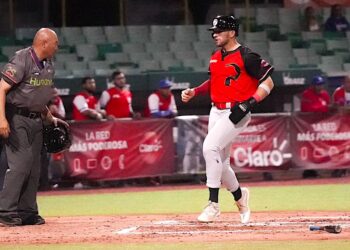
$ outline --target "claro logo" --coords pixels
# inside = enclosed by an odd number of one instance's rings
[[[259,167],[278,166],[282,165],[285,159],[291,158],[291,154],[282,152],[284,148],[287,144],[287,140],[284,140],[278,148],[277,144],[277,140],[274,139],[274,149],[270,150],[262,151],[257,150],[253,151],[252,147],[245,148],[241,147],[236,148],[233,152],[234,165],[238,167],[248,166],[251,167]]]
[[[162,148],[161,141],[157,140],[155,141],[151,144],[140,144],[139,148],[139,152],[144,153],[157,152]]]
[[[159,135],[154,131],[150,131],[145,133],[139,145],[139,151],[142,156],[143,161],[148,164],[153,164],[160,160],[164,154],[163,149],[164,151],[162,140],[161,140]]]

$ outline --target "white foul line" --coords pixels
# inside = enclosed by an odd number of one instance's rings
[[[191,222],[172,220],[157,221],[147,225],[141,226],[135,226],[126,228],[119,230],[115,230],[112,234],[125,235],[147,235],[151,234],[166,235],[171,235],[178,234],[176,235],[187,234],[198,234],[221,233],[240,233],[261,232],[265,232],[270,233],[272,229],[248,229],[251,227],[276,227],[277,232],[295,232],[298,228],[286,228],[294,225],[303,227],[306,225],[314,224],[316,223],[324,225],[330,224],[340,224],[344,228],[350,228],[350,216],[302,216],[300,217],[294,217],[288,218],[292,221],[278,221],[264,222],[249,223],[245,225],[240,224],[228,223],[220,223],[220,221],[217,223],[205,223]],[[156,225],[161,226],[164,228],[168,228],[174,226],[189,227],[187,228],[196,227],[199,229],[197,230],[192,230],[180,231],[174,227],[174,230],[168,231],[154,231],[142,232],[136,230],[143,228],[150,230]],[[224,230],[201,230],[202,226],[207,226],[214,228],[225,226],[225,227],[242,228],[244,229]],[[309,221],[293,221],[294,220],[300,220],[303,219]],[[299,231],[303,231],[303,228],[299,228],[298,227]],[[306,226],[304,230],[308,230]],[[325,221],[327,220],[333,220],[331,221]]]
[[[148,232],[138,232],[136,231],[128,233],[124,233],[124,235],[148,235],[152,234],[152,235],[156,234],[161,235],[170,235],[193,234],[207,234],[226,233],[246,233],[257,232],[261,233],[262,232],[271,233],[271,229],[265,229],[255,230],[249,229],[247,230],[201,230],[175,231],[168,231]],[[283,232],[295,232],[295,229],[286,229],[288,230],[283,230]],[[122,233],[116,232],[113,233],[116,234],[120,234]]]
[[[140,227],[138,226],[134,226],[136,227],[131,227],[123,229],[118,231],[114,231],[113,234],[125,235],[132,234],[133,234],[133,231],[135,231]]]

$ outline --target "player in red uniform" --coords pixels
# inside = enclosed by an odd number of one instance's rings
[[[66,113],[62,98],[59,96],[57,88],[55,88],[55,91],[54,98],[49,101],[48,107],[50,111],[54,116],[64,120],[66,116]]]
[[[333,102],[334,105],[338,107],[343,107],[347,109],[350,109],[350,75],[347,75],[345,78],[344,84],[336,89],[333,94],[332,96]]]
[[[148,98],[147,103],[147,107],[145,113],[145,117],[164,118],[171,118],[177,115],[177,107],[175,101],[175,99],[171,91],[172,82],[168,80],[165,79],[160,81],[158,90],[151,94]]]
[[[101,96],[99,101],[101,108],[105,109],[108,118],[125,118],[133,116],[132,103],[132,95],[129,89],[129,85],[126,84],[126,79],[125,74],[119,71],[115,71],[112,75],[112,80],[115,86],[104,91]]]
[[[328,112],[330,103],[330,97],[328,93],[324,88],[323,86],[325,83],[325,79],[321,76],[316,76],[312,78],[311,86],[302,93],[301,102],[301,111],[304,112]]]
[[[82,79],[82,86],[84,90],[79,93],[74,97],[73,102],[73,111],[72,115],[74,120],[79,121],[94,119],[97,120],[101,120],[104,118],[105,112],[100,109],[98,102],[94,94],[96,87],[95,80],[90,77],[86,77]]]
[[[335,90],[332,96],[332,103],[335,108],[340,112],[344,114],[349,115],[350,111],[350,75],[347,75],[344,80],[344,84],[336,89]],[[337,169],[332,172],[332,176],[335,177],[341,177],[346,175],[347,170],[345,169]]]
[[[250,110],[267,96],[272,89],[274,85],[270,76],[274,68],[254,52],[238,43],[237,39],[239,28],[238,20],[232,16],[217,16],[213,21],[213,25],[210,29],[216,46],[221,48],[214,52],[210,59],[209,66],[209,70],[210,78],[198,87],[189,89],[182,91],[182,101],[187,102],[196,95],[209,92],[212,102],[212,106],[209,117],[208,134],[203,144],[203,153],[206,163],[207,185],[209,189],[209,203],[198,217],[198,221],[203,222],[210,222],[216,219],[220,214],[218,199],[219,189],[222,183],[232,194],[240,213],[241,223],[248,223],[250,218],[249,199],[249,192],[247,188],[241,188],[233,170],[230,166],[230,151],[231,143],[242,130],[247,127],[250,120]]]

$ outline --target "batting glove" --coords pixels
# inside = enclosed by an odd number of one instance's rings
[[[234,124],[238,124],[251,110],[257,103],[256,99],[255,99],[252,97],[247,100],[243,102],[237,104],[231,108],[231,113],[229,117],[229,118]]]

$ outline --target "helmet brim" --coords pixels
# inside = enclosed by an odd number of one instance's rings
[[[235,30],[231,29],[222,29],[212,26],[214,27],[211,27],[208,29],[209,31],[218,32],[233,31]]]

